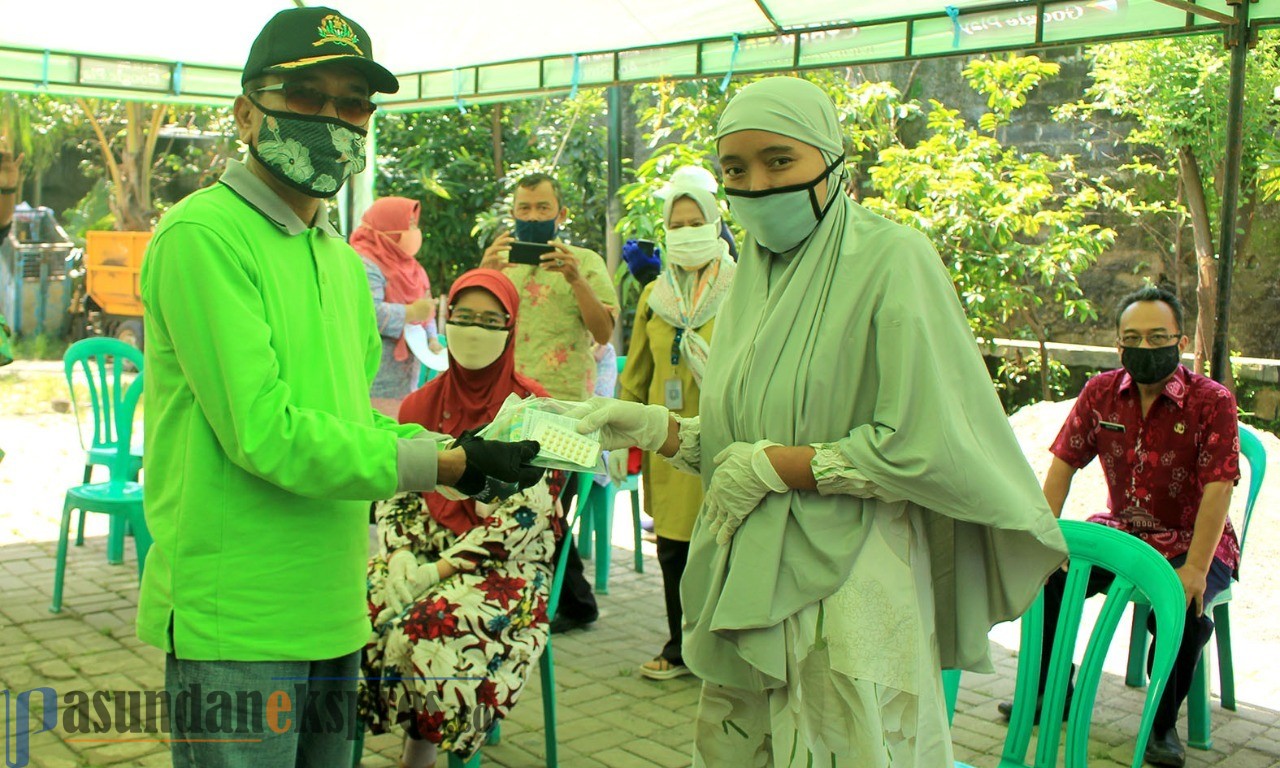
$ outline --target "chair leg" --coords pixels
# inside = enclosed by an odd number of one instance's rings
[[[1134,603],[1133,608],[1127,670],[1125,682],[1128,687],[1143,687],[1146,683],[1146,663],[1148,642],[1147,623],[1150,612],[1150,606]]]
[[[543,702],[546,755],[546,762],[547,768],[557,768],[558,764],[556,722],[556,706],[554,672],[554,665],[551,639],[548,635],[548,642],[539,661]]]
[[[1196,665],[1189,695],[1187,700],[1188,714],[1188,744],[1196,749],[1209,750],[1212,746],[1209,692],[1209,661],[1207,647],[1202,651]]]
[[[61,612],[67,550],[71,517],[71,513],[73,508],[71,500],[67,498],[65,502],[60,525],[60,534],[57,548],[52,601],[50,607],[50,612],[57,613]]]
[[[1234,687],[1234,678],[1229,611],[1229,604],[1224,603],[1216,607],[1214,611],[1215,628],[1218,657],[1221,694],[1221,706],[1225,709],[1235,711],[1237,708]]]
[[[362,761],[364,738],[365,740],[365,724],[358,720],[356,724],[357,730],[353,744],[353,753],[352,768],[358,768]]]
[[[84,534],[86,515],[85,510],[80,510],[75,546],[83,546],[84,542]],[[83,476],[83,483],[87,484],[91,482],[93,468],[93,464],[86,464]]]
[[[107,542],[107,560],[109,564],[116,565],[123,563],[123,555],[125,530],[123,517],[112,515],[109,522],[109,530]]]
[[[616,489],[611,485],[599,488],[601,499],[594,509],[596,516],[596,536],[595,545],[596,555],[595,586],[597,594],[608,594],[608,578],[612,549],[612,524]]]
[[[593,555],[592,541],[594,535],[597,535],[594,524],[595,523],[592,506],[595,502],[594,495],[594,483],[580,484],[578,490],[575,501],[578,506],[578,514],[581,519],[578,535],[579,556],[585,561],[591,560]],[[572,476],[576,481],[577,475]]]
[[[953,723],[956,706],[961,675],[961,670],[957,669],[943,669],[941,674],[944,696],[947,708],[949,724]]]
[[[630,492],[634,541],[634,570],[638,573],[643,573],[643,559],[642,542],[643,542],[640,511],[640,504],[638,490]]]
[[[448,768],[480,768],[481,762],[481,754],[478,752],[469,759],[465,761],[460,758],[454,753],[450,753],[448,759]]]

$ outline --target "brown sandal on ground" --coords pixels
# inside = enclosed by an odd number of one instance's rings
[[[642,676],[653,680],[668,680],[691,674],[687,666],[674,664],[660,656],[639,666],[639,671]]]

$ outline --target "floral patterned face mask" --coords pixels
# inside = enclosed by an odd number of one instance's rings
[[[332,198],[349,177],[362,171],[365,166],[365,139],[367,131],[338,119],[317,115],[306,115],[267,109],[252,101],[265,116],[257,135],[257,141],[250,144],[250,153],[279,180],[309,196],[319,198]]]

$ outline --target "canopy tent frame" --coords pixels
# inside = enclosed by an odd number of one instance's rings
[[[609,87],[609,196],[614,199],[621,180],[620,127],[613,115],[620,103],[617,87],[624,84],[867,65],[932,58],[1202,34],[1220,34],[1232,52],[1227,127],[1228,146],[1240,147],[1247,52],[1260,28],[1280,26],[1280,0],[1007,0],[863,20],[789,27],[780,23],[767,0],[752,0],[771,29],[649,45],[476,63],[451,69],[424,70],[400,75],[401,93],[382,98],[381,111],[402,112],[447,108],[575,92],[582,87]],[[232,67],[24,47],[0,46],[0,91],[218,106],[225,106],[240,90],[240,71]],[[1232,226],[1239,204],[1240,152],[1228,153],[1225,165],[1218,272],[1219,300],[1211,360],[1212,377],[1221,381],[1227,373],[1227,329],[1236,236]],[[365,174],[361,188],[343,202],[347,224],[372,195],[372,174]],[[614,263],[619,246],[613,229],[619,206],[610,205],[609,256]],[[1077,23],[1089,13],[1095,16],[1089,24]]]

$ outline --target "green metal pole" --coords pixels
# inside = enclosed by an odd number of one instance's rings
[[[1223,196],[1220,220],[1220,239],[1218,273],[1217,309],[1210,365],[1211,378],[1219,382],[1225,382],[1229,373],[1228,329],[1234,256],[1236,244],[1236,224],[1240,187],[1243,123],[1243,107],[1248,50],[1250,43],[1249,12],[1251,1],[1236,1],[1234,12],[1237,23],[1225,31],[1227,43],[1231,48],[1229,95],[1225,167],[1223,181]]]
[[[621,261],[621,239],[616,227],[622,216],[621,202],[618,195],[622,178],[622,89],[617,85],[607,88],[607,193],[608,197],[606,243],[606,262],[609,275],[613,275]],[[621,322],[616,322],[614,329],[614,341],[616,347],[620,343],[621,333]],[[626,354],[624,349],[618,354]]]

